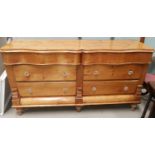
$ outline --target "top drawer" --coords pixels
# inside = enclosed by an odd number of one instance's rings
[[[84,52],[82,61],[84,65],[101,64],[129,64],[133,63],[140,64],[147,64],[151,62],[152,57],[152,53],[140,53],[136,52],[138,53],[133,52],[127,53],[108,53],[104,52],[106,53],[85,53]]]
[[[50,65],[51,64],[61,64],[66,65],[64,64],[74,65],[78,65],[80,62],[80,54],[78,53],[5,53],[3,54],[4,64],[8,65],[19,64],[40,64],[38,65],[46,64]]]

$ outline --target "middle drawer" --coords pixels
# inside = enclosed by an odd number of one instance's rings
[[[14,70],[16,81],[72,81],[76,80],[76,66],[60,65],[53,65],[47,66],[49,65],[44,66],[26,65],[16,65],[18,66],[14,66]]]
[[[84,66],[84,80],[116,80],[139,79],[143,70],[144,66],[142,65],[136,65],[132,64],[134,65],[103,65],[92,65]]]

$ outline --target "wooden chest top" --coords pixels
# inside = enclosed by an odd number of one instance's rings
[[[110,51],[117,52],[123,51],[132,52],[139,52],[137,51],[144,52],[152,52],[153,50],[153,49],[142,43],[137,41],[129,40],[82,40],[81,45],[81,49],[82,49],[86,50],[90,52],[91,51],[108,52],[112,52]]]
[[[118,52],[122,51],[133,52],[139,52],[137,51],[144,52],[153,52],[153,49],[144,44],[137,41],[129,40],[15,40],[8,44],[7,44],[1,48],[1,52],[32,52],[36,51],[44,53],[46,51],[51,52],[49,53],[56,52],[69,52],[78,53],[84,50],[87,52],[111,52]]]

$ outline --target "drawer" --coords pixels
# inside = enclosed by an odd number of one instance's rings
[[[130,81],[127,80],[123,81],[85,81],[84,84],[83,93],[85,96],[90,95],[104,95],[121,94],[119,95],[124,94],[134,94],[136,91],[136,87],[137,89],[138,82],[139,81],[135,80]]]
[[[60,97],[25,97],[21,98],[20,103],[21,105],[28,106],[28,105],[32,107],[37,107],[37,106],[41,107],[45,107],[45,106],[49,107],[54,106],[64,106],[75,105],[75,96],[68,96],[62,97],[58,96]]]
[[[152,57],[152,53],[132,53],[134,52],[126,53],[110,53],[106,52],[104,53],[85,53],[84,52],[82,61],[84,65],[99,64],[128,64],[132,63],[141,64],[149,64],[147,63],[151,62]]]
[[[84,66],[84,80],[103,80],[124,79],[139,79],[141,76],[144,66],[145,65],[116,65],[118,66],[110,65],[91,65],[87,66]]]
[[[39,65],[46,64],[48,65],[53,64],[64,64],[68,65],[68,64],[72,65],[76,65],[80,63],[80,54],[78,53],[56,53],[58,52],[52,53],[19,53],[21,52],[17,53],[17,52],[15,53],[7,53],[3,54],[4,64],[8,65],[19,64],[35,64]]]
[[[20,96],[23,97],[39,97],[56,96],[71,96],[75,95],[76,85],[76,83],[74,82],[18,82],[17,85],[19,92]]]
[[[57,65],[45,66],[26,65],[25,65],[16,65],[18,66],[14,66],[14,70],[16,81],[63,81],[76,80],[76,66]]]

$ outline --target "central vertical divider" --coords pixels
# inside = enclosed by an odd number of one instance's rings
[[[79,111],[81,110],[81,107],[83,103],[83,69],[82,60],[83,54],[83,50],[81,50],[80,55],[80,63],[81,64],[77,65],[76,70],[76,99],[75,97],[76,110]]]

